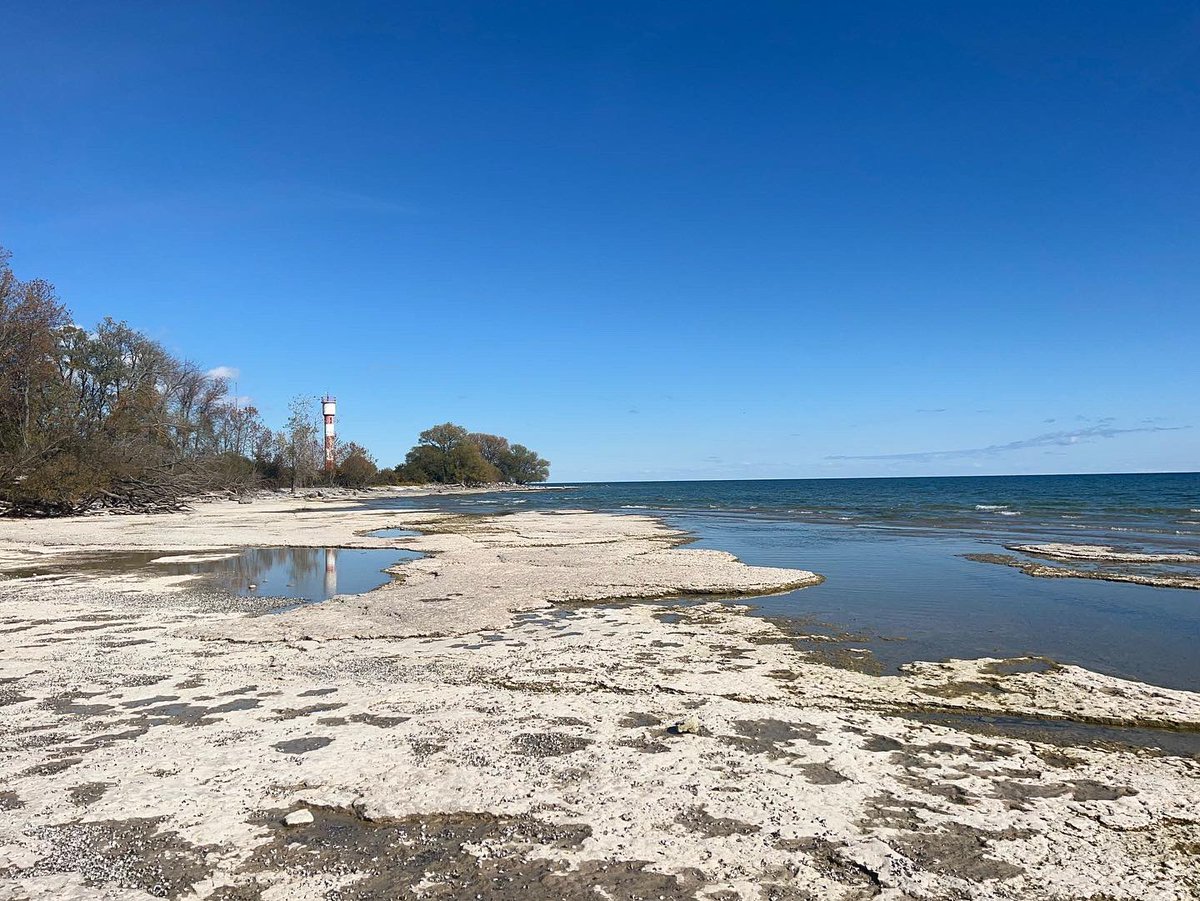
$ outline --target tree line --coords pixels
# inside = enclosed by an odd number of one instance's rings
[[[549,478],[549,462],[524,445],[511,443],[505,437],[484,433],[475,433],[453,423],[444,423],[430,428],[420,433],[418,442],[408,453],[404,462],[389,470],[380,471],[379,480],[394,484],[404,483],[477,484],[499,483],[526,484],[545,481]]]
[[[328,481],[351,487],[404,482],[478,483],[498,481],[529,482],[548,478],[548,463],[526,448],[498,436],[474,434],[448,423],[425,431],[402,465],[381,471],[367,448],[352,442],[337,445],[332,479],[325,471],[321,426],[316,398],[298,397],[290,403],[288,420],[280,431],[266,426],[257,408],[230,395],[228,379],[174,356],[159,344],[126,324],[107,318],[90,331],[75,323],[47,280],[19,280],[10,267],[11,254],[0,246],[0,514],[49,515],[78,512],[100,506],[139,510],[177,510],[188,498],[212,490],[240,491],[257,486],[301,488]]]

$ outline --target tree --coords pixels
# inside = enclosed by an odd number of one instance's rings
[[[518,443],[511,447],[504,473],[506,480],[519,484],[526,484],[546,481],[549,477],[549,461],[542,458],[535,452]]]
[[[500,436],[483,433],[473,433],[468,436],[480,449],[481,454],[488,463],[495,467],[503,481],[519,484],[543,481],[549,478],[549,463],[527,448],[522,445],[510,445],[508,439]]]
[[[484,433],[471,433],[467,436],[478,447],[483,458],[500,472],[502,477],[510,452],[509,440],[501,436]]]
[[[317,438],[320,433],[314,418],[315,403],[313,398],[298,394],[289,404],[290,415],[283,434],[283,457],[290,470],[292,491],[295,492],[315,480],[318,469],[318,449]]]
[[[348,487],[361,488],[370,482],[377,474],[378,468],[375,460],[365,448],[352,441],[338,448],[338,454],[337,479],[338,483]]]
[[[452,423],[445,423],[427,429],[420,434],[418,444],[407,454],[404,466],[404,478],[419,481],[428,481],[446,484],[479,484],[498,481],[500,472],[484,459],[477,444],[470,440],[468,430]]]
[[[471,433],[454,423],[443,423],[420,433],[418,444],[409,451],[402,465],[380,474],[380,481],[414,483],[479,484],[503,481],[523,484],[548,479],[550,463],[522,445],[512,445],[505,437],[484,433]]]

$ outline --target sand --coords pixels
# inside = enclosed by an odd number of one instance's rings
[[[144,549],[175,555],[220,553],[244,544],[415,548],[430,556],[404,565],[402,583],[278,615],[260,615],[269,603],[220,595],[191,579],[96,573],[52,582],[0,581],[0,898],[679,898],[1039,898],[1180,899],[1200,892],[1200,762],[1187,755],[1088,745],[1073,732],[1045,741],[978,733],[970,719],[989,715],[1171,729],[1183,738],[1200,730],[1200,694],[1164,689],[1038,660],[925,662],[884,677],[824,665],[772,625],[732,602],[668,603],[678,594],[752,595],[814,583],[811,572],[748,567],[726,554],[688,549],[683,536],[650,517],[571,512],[475,517],[368,510],[348,500],[213,504],[181,515],[0,523],[0,569],[87,553]],[[375,539],[364,532],[387,526],[418,528],[420,538]],[[961,727],[924,721],[925,714],[961,719]]]

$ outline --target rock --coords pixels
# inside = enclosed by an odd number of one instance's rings
[[[314,817],[311,811],[305,808],[301,808],[286,815],[283,821],[286,826],[293,827],[308,824],[314,822]]]
[[[702,727],[697,717],[693,715],[689,715],[680,722],[671,727],[671,731],[677,734],[700,734]]]

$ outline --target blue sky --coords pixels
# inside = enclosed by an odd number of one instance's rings
[[[501,3],[7,3],[0,69],[0,235],[20,275],[49,277],[80,321],[122,318],[203,366],[238,369],[238,388],[278,424],[293,394],[336,393],[342,434],[396,463],[424,426],[447,420],[517,438],[552,459],[555,480],[848,476],[1198,469],[1200,447],[1200,12],[1194,3]]]

